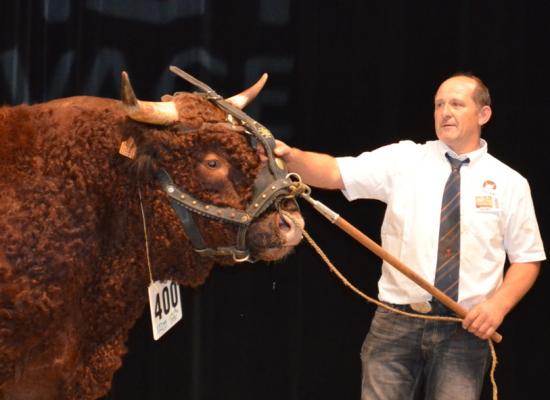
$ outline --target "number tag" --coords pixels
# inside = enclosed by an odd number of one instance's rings
[[[180,290],[178,283],[170,281],[155,281],[149,285],[148,289],[150,309],[154,340],[157,340],[176,324],[182,317],[182,312]]]

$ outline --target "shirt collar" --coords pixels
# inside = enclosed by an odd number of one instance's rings
[[[457,159],[462,160],[469,158],[470,162],[468,163],[471,165],[475,164],[483,155],[487,153],[488,149],[488,144],[484,139],[480,138],[480,147],[477,149],[471,152],[459,155],[458,155],[448,146],[440,140],[438,140],[438,149],[441,159],[447,162],[445,155],[448,152],[452,157]]]

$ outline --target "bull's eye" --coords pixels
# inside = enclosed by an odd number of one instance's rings
[[[206,160],[206,164],[208,168],[212,169],[216,169],[219,168],[220,164],[219,160],[211,159],[210,160]]]
[[[229,180],[230,163],[221,156],[212,152],[209,152],[203,156],[198,165],[197,171],[201,181],[204,185],[210,189],[222,190],[222,187],[231,183]]]

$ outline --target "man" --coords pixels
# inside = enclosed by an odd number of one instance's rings
[[[497,330],[504,318],[533,285],[545,256],[528,184],[522,176],[487,153],[487,144],[481,137],[481,127],[491,119],[490,92],[478,77],[467,75],[457,75],[445,80],[436,91],[434,113],[436,140],[420,144],[404,141],[353,157],[335,158],[329,155],[304,151],[279,142],[274,152],[285,160],[290,170],[299,174],[305,183],[321,188],[342,190],[347,199],[372,198],[385,202],[387,207],[381,233],[383,247],[466,308],[468,312],[462,323],[434,321],[406,317],[378,308],[361,351],[363,366],[362,399],[412,399],[421,389],[427,399],[479,399],[488,365],[488,339]],[[398,271],[383,263],[378,299],[402,310],[437,315],[452,315],[450,311]],[[510,264],[504,277],[504,266],[507,255]]]

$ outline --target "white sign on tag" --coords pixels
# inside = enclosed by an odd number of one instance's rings
[[[179,285],[172,281],[155,281],[149,285],[148,289],[151,319],[154,339],[157,340],[176,324],[182,317],[182,311],[180,291]]]

